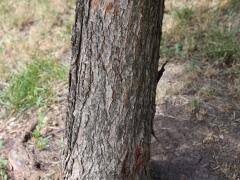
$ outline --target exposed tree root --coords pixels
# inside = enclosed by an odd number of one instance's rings
[[[10,151],[8,155],[10,173],[11,177],[12,177],[17,180],[24,179],[32,180],[34,179],[38,179],[39,176],[41,176],[41,171],[39,171],[41,167],[40,163],[37,161],[33,153],[28,151],[25,145],[31,138],[32,137],[32,133],[35,129],[39,121],[35,120],[34,120],[23,134],[23,135],[19,137],[14,144]]]

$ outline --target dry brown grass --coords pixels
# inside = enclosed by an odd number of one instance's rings
[[[170,1],[166,1],[166,8],[167,14],[165,15],[163,36],[161,62],[171,61],[166,67],[166,71],[161,80],[158,86],[157,103],[160,107],[158,109],[160,116],[158,129],[156,131],[162,139],[166,139],[166,134],[170,134],[170,140],[165,144],[170,146],[175,144],[169,142],[176,140],[172,136],[179,137],[182,131],[184,135],[175,143],[184,144],[182,141],[187,133],[184,128],[189,129],[190,138],[185,143],[193,142],[186,151],[190,151],[189,155],[196,153],[199,149],[199,154],[204,159],[209,162],[209,166],[206,170],[204,175],[208,176],[213,172],[218,179],[238,180],[240,177],[240,170],[239,147],[240,143],[239,132],[240,125],[239,121],[240,117],[240,80],[240,26],[239,19],[240,1],[236,0],[174,0]],[[171,151],[178,153],[177,148],[166,151],[164,155],[169,157],[166,162],[176,160],[172,156]],[[177,155],[176,162],[180,159],[184,167],[185,156],[181,160],[181,155]],[[196,172],[194,179],[203,179]],[[196,168],[198,170],[205,169],[201,166]],[[172,133],[173,129],[177,129],[175,133]],[[198,148],[194,143],[199,144]]]
[[[69,50],[71,25],[73,20],[73,9],[74,5],[73,1],[63,0],[42,0],[38,1],[26,0],[1,0],[0,5],[0,82],[6,82],[10,75],[21,70],[24,66],[32,60],[33,56],[39,56],[50,57],[53,59],[57,59],[61,58],[62,54]]]

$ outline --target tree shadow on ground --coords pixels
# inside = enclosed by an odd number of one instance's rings
[[[225,180],[226,178],[220,175],[220,176],[213,175],[212,173],[210,174],[206,169],[200,168],[199,169],[199,165],[194,164],[194,162],[181,160],[171,163],[163,161],[152,161],[151,164],[151,175],[154,180]]]
[[[187,84],[179,77],[183,77],[184,71],[177,71],[175,68],[180,64],[172,63],[166,67],[166,72],[163,77],[162,81],[159,86],[167,85],[168,87],[172,86],[178,89],[173,93],[162,96],[162,100],[157,107],[154,123],[154,131],[160,142],[152,138],[151,152],[151,169],[153,180],[227,180],[225,179],[237,180],[240,176],[240,140],[239,136],[240,128],[240,123],[237,122],[240,117],[240,113],[238,105],[239,98],[234,98],[223,93],[212,97],[208,99],[201,99],[199,93],[205,82],[210,80],[197,77]],[[200,101],[195,104],[192,103],[196,97],[200,97]],[[177,82],[183,82],[182,86],[177,86]]]

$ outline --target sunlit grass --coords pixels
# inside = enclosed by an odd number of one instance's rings
[[[215,78],[217,81],[216,77],[223,78],[229,78],[232,85],[227,88],[229,88],[228,92],[236,93],[239,91],[240,73],[239,69],[240,59],[240,26],[239,19],[240,1],[236,0],[224,0],[216,4],[212,5],[213,1],[202,0],[199,2],[192,1],[183,5],[175,6],[172,2],[172,7],[169,11],[170,20],[174,19],[174,26],[163,33],[163,37],[161,51],[161,57],[167,59],[174,59],[174,61],[185,62],[187,63],[186,73],[190,73],[189,77],[191,78],[193,73],[198,74],[197,76],[203,78]],[[211,96],[213,92],[208,92],[206,96]]]
[[[54,97],[54,93],[52,89],[56,80],[60,80],[64,81],[66,78],[67,70],[66,66],[60,64],[49,59],[34,59],[33,62],[28,65],[25,70],[24,70],[18,74],[14,75],[10,81],[9,85],[3,92],[0,97],[0,101],[2,105],[3,105],[9,109],[16,110],[24,110],[35,106],[36,107],[45,106],[52,101]]]
[[[12,110],[23,110],[32,107],[44,106],[53,101],[55,92],[52,91],[53,82],[57,80],[62,81],[66,81],[66,67],[60,64],[65,61],[64,56],[70,49],[71,28],[74,18],[74,12],[75,0],[41,0],[37,1],[33,0],[1,0],[0,3],[0,81],[1,104],[0,105]]]
[[[179,55],[181,50],[186,54],[198,56],[203,56],[204,55],[208,58],[221,58],[225,56],[230,56],[233,54],[239,57],[239,48],[240,42],[237,37],[237,36],[240,31],[239,23],[237,28],[230,25],[231,21],[229,20],[233,18],[237,19],[239,18],[235,17],[239,13],[234,12],[234,9],[227,9],[233,6],[232,3],[236,4],[240,4],[239,1],[235,2],[235,0],[229,0],[224,7],[220,7],[215,10],[209,9],[209,6],[198,7],[198,9],[190,8],[186,6],[181,8],[172,10],[171,15],[177,23],[175,27],[169,31],[164,33],[164,38],[162,50],[162,56],[169,56],[171,51],[172,54]]]
[[[5,180],[7,180],[8,179],[7,168],[8,161],[5,159],[0,158],[0,179]]]
[[[37,53],[42,57],[46,57],[51,56],[55,59],[61,59],[63,54],[70,50],[71,26],[74,19],[74,0],[41,0],[37,1],[31,0],[1,0],[0,3],[0,75],[0,82],[7,82],[12,73],[21,71],[21,65],[23,65],[30,62]]]

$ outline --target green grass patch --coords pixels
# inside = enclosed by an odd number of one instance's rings
[[[0,179],[3,180],[7,180],[8,179],[7,168],[8,161],[7,160],[0,157]],[[0,148],[1,150],[4,146],[4,144],[3,140],[0,139]]]
[[[25,65],[32,61],[34,54],[37,54],[45,58],[50,56],[54,59],[58,59],[62,60],[66,52],[70,49],[71,29],[74,19],[75,0],[69,0],[65,1],[59,0],[41,0],[37,1],[31,0],[0,0],[0,77],[0,90],[6,87],[13,72],[19,72],[20,68],[18,64]]]
[[[229,0],[228,7],[223,7],[234,13],[230,15],[226,16],[226,14],[230,14],[220,8],[213,11],[208,11],[203,8],[197,9],[191,9],[187,7],[175,10],[172,16],[175,20],[177,22],[175,27],[170,31],[166,32],[163,36],[161,51],[162,57],[168,58],[172,58],[192,61],[192,59],[197,61],[202,62],[206,60],[211,63],[216,64],[222,63],[224,65],[230,66],[240,60],[240,41],[239,37],[240,27],[230,26],[229,25],[233,19],[238,19],[238,13],[236,13],[236,8],[240,5],[239,1],[233,0]]]
[[[230,0],[227,7],[223,8],[226,10],[231,12],[229,13],[233,12],[234,14],[234,12],[238,13],[240,9],[240,1],[238,0]]]
[[[3,92],[0,97],[0,103],[6,107],[15,110],[25,110],[31,107],[38,106],[36,107],[44,106],[50,103],[54,98],[54,93],[52,92],[52,88],[55,81],[60,80],[65,80],[67,73],[67,68],[64,66],[50,59],[42,59],[36,58],[28,65],[27,65],[25,70],[20,73],[13,76],[8,87]]]
[[[205,53],[204,55],[211,60],[219,61],[220,63],[224,63],[229,64],[227,63],[232,63],[240,58],[240,43],[238,39],[237,41],[237,34],[233,32],[230,32],[225,30],[222,32],[219,30],[215,31],[213,30],[209,32],[208,33],[205,39],[204,37],[204,42],[203,46],[200,46],[203,48],[199,48],[201,51]]]
[[[46,117],[43,113],[39,113],[38,118],[38,124],[35,130],[33,131],[32,136],[34,137],[35,141],[35,146],[40,150],[42,150],[46,149],[49,143],[49,139],[45,137],[43,137],[41,131],[46,125],[47,121]]]
[[[184,7],[180,9],[174,11],[173,16],[174,14],[174,17],[177,21],[186,22],[191,20],[194,14],[193,10],[187,7]]]
[[[49,139],[47,138],[40,137],[35,141],[35,145],[40,151],[41,149],[41,151],[46,149],[49,144]]]
[[[190,102],[190,107],[193,113],[194,112],[196,113],[199,112],[201,103],[199,98],[195,98],[191,100],[193,101]]]
[[[185,71],[189,80],[199,80],[200,83],[201,80],[210,79],[214,81],[220,81],[229,82],[228,91],[233,95],[239,96],[240,88],[240,25],[239,20],[240,0],[227,0],[218,3],[213,7],[210,2],[209,3],[197,3],[192,6],[186,3],[186,6],[179,8],[175,7],[170,12],[167,17],[169,24],[166,31],[164,31],[161,43],[161,58],[173,61],[184,62],[186,65]],[[202,90],[200,86],[196,91],[200,91],[200,98],[207,99],[216,96],[221,96],[221,87],[210,87]],[[194,100],[191,104],[192,108],[198,107],[198,103]]]
[[[0,179],[3,180],[7,180],[8,179],[7,168],[8,161],[4,159],[0,158]]]

